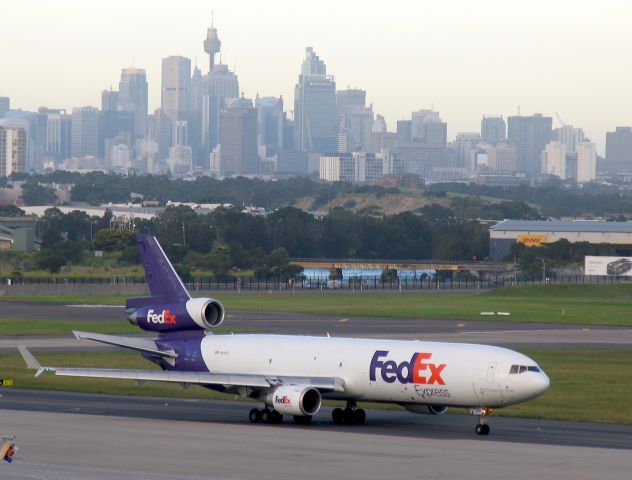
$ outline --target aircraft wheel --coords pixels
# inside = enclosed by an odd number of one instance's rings
[[[340,408],[334,408],[332,412],[332,417],[334,424],[339,425],[343,424],[344,422],[344,411]]]
[[[354,425],[356,419],[355,412],[352,408],[346,407],[343,412],[344,417],[344,423],[347,425]]]
[[[359,408],[354,411],[355,416],[354,421],[355,419],[355,424],[360,425],[364,424],[366,419],[366,413],[363,409]]]
[[[272,416],[271,423],[275,424],[279,424],[282,423],[283,419],[283,415],[280,413],[276,411],[272,411]]]
[[[266,408],[261,411],[261,422],[264,423],[271,423],[272,417],[272,412],[267,408]]]
[[[256,408],[253,408],[249,413],[249,419],[251,423],[260,423],[261,421],[261,411]]]
[[[301,425],[305,425],[310,424],[312,420],[312,416],[310,415],[301,416],[297,415],[294,415],[293,418],[295,423]]]
[[[484,436],[489,434],[490,432],[490,428],[488,424],[478,424],[475,429],[476,434],[479,435]]]

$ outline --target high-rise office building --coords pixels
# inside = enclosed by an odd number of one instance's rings
[[[583,141],[576,145],[577,166],[576,179],[577,183],[589,182],[596,179],[596,160],[597,156],[596,151],[596,146],[594,143],[587,141]]]
[[[98,152],[98,135],[99,111],[96,107],[87,106],[73,108],[72,113],[72,132],[71,153],[73,157],[97,156]]]
[[[103,90],[101,96],[101,112],[114,112],[118,110],[119,93],[118,91],[108,90]]]
[[[336,92],[337,113],[340,133],[346,138],[346,142],[348,147],[348,151],[365,151],[370,147],[371,130],[374,119],[374,114],[371,106],[366,108],[366,91],[358,89],[348,89]]]
[[[257,145],[257,111],[250,100],[238,99],[227,104],[220,114],[220,120],[222,127],[220,134],[221,175],[255,174],[259,172],[259,161]]]
[[[556,176],[563,180],[567,178],[567,163],[566,146],[562,143],[558,141],[551,141],[545,145],[545,148],[541,155],[542,167],[542,173],[544,174]]]
[[[50,109],[43,107],[38,112],[44,122],[38,136],[42,136],[42,149],[44,154],[52,156],[57,162],[71,156],[71,144],[72,140],[71,133],[72,129],[71,127],[72,119],[70,115],[67,115],[65,109]]]
[[[118,111],[133,112],[134,118],[134,138],[146,137],[147,132],[148,100],[148,87],[145,70],[136,68],[127,68],[121,70],[121,79],[119,84],[118,103]]]
[[[430,147],[446,147],[447,143],[447,123],[443,122],[440,117],[438,112],[427,110],[420,110],[412,113],[411,126],[411,139],[413,143],[420,143]]]
[[[333,77],[326,74],[326,65],[314,52],[311,47],[307,47],[298,82],[295,88],[295,96],[294,100],[295,144],[297,149],[301,151],[324,153],[325,152],[333,152],[337,149],[338,135],[338,127],[336,107],[336,85]]]
[[[508,119],[508,138],[516,143],[518,151],[518,167],[519,171],[531,176],[536,176],[541,173],[541,160],[540,155],[546,145],[552,138],[552,118],[537,113],[532,116],[510,116]]]
[[[580,128],[575,128],[570,125],[565,125],[560,128],[554,130],[553,134],[555,139],[565,145],[567,155],[571,156],[576,153],[577,145],[584,141],[584,131]]]
[[[507,128],[505,121],[502,116],[483,116],[481,123],[481,133],[482,141],[487,144],[493,145],[499,142],[505,141]]]
[[[632,127],[616,127],[615,132],[606,132],[606,147],[605,170],[609,173],[627,173],[632,172]]]
[[[15,128],[0,125],[0,176],[9,176],[15,172],[26,172],[26,130],[22,128]]]
[[[517,148],[513,145],[503,142],[499,142],[494,145],[488,144],[481,145],[481,147],[487,158],[486,170],[493,174],[512,175],[516,173],[518,169],[518,159]]]
[[[478,146],[482,141],[481,136],[475,132],[470,133],[466,132],[458,133],[454,142],[454,147],[456,155],[456,167],[466,168],[469,171],[474,171],[476,164],[476,155],[478,151]]]
[[[7,111],[10,110],[10,98],[8,97],[0,97],[0,118],[4,118]]]
[[[257,97],[255,101],[255,106],[257,110],[258,126],[258,145],[264,147],[273,154],[282,150],[284,145],[284,128],[286,116],[283,110],[283,97]]]
[[[172,56],[163,58],[162,63],[161,108],[164,114],[175,122],[177,120],[184,120],[189,110],[189,99],[191,76],[191,63],[190,59],[180,56]]]

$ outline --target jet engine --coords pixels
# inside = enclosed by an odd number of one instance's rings
[[[322,398],[319,390],[311,386],[297,385],[283,385],[278,387],[269,394],[266,399],[266,403],[270,404],[274,409],[280,413],[298,416],[310,416],[315,414],[319,411],[322,402]]]
[[[195,298],[182,303],[158,304],[150,304],[127,310],[129,322],[145,330],[162,332],[187,330],[208,329],[220,326],[224,319],[225,311],[223,306],[218,300],[211,298]]]
[[[413,413],[422,414],[427,414],[429,413],[435,415],[442,415],[448,410],[448,406],[438,405],[432,405],[410,404],[403,404],[402,406],[407,410]]]

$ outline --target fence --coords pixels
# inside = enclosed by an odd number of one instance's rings
[[[242,290],[252,291],[293,290],[348,290],[353,291],[376,290],[465,290],[488,289],[508,286],[562,284],[611,284],[631,281],[631,277],[570,275],[561,275],[544,278],[537,276],[499,274],[477,279],[469,275],[441,276],[417,278],[403,277],[405,278],[362,277],[334,280],[320,278],[316,279],[290,280],[247,278],[221,280],[211,277],[195,277],[184,283],[189,290],[219,291]],[[15,286],[20,285],[72,286],[85,285],[145,286],[145,277],[61,278],[5,278],[3,284]]]

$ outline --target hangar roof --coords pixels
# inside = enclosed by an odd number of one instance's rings
[[[547,221],[532,221],[510,220],[505,220],[491,227],[491,230],[500,231],[528,231],[551,232],[595,232],[599,233],[603,232],[612,233],[632,233],[632,222],[611,222],[586,220],[564,221],[559,220]]]

